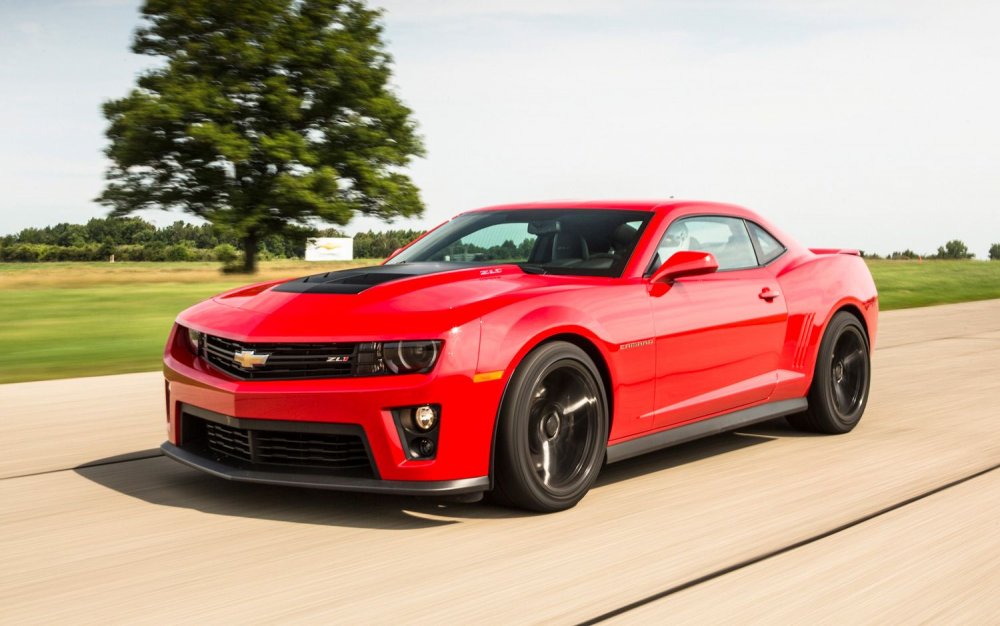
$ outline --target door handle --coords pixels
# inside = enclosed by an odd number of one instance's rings
[[[766,287],[758,294],[759,298],[768,302],[771,302],[775,299],[781,295],[779,291],[772,291],[770,288]]]

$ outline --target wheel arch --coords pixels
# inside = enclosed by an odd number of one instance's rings
[[[808,381],[807,390],[811,387],[816,374],[816,367],[820,348],[830,324],[839,312],[845,312],[856,318],[861,325],[870,350],[872,344],[868,322],[862,311],[862,305],[852,300],[845,300],[838,303],[831,310],[824,320],[821,327],[815,337],[815,342],[810,351],[811,357],[811,365],[808,370]]]
[[[864,331],[866,340],[871,348],[871,338],[867,320],[860,307],[852,301],[840,304],[840,306],[831,312],[824,324],[823,333],[825,334],[827,328],[837,314],[841,312],[846,312],[854,316],[860,323]]]
[[[857,425],[865,409],[870,391],[871,368],[870,353],[872,342],[867,318],[858,306],[848,301],[839,303],[829,314],[824,321],[817,343],[807,391],[808,407],[806,411],[787,416],[788,420],[793,427],[802,431],[831,434],[842,434],[850,431]],[[841,381],[834,382],[831,373],[827,367],[834,361],[824,361],[824,368],[819,367],[824,344],[829,339],[832,324],[842,314],[848,316],[838,327],[840,336],[848,327],[853,327],[855,335],[860,334],[859,340],[869,355],[869,360],[864,366],[863,388],[852,391],[852,399],[847,410],[842,410],[831,397],[831,389]],[[834,349],[837,342],[830,342],[830,348]],[[858,324],[850,324],[850,318],[854,319]],[[847,365],[845,360],[839,367]]]
[[[497,437],[503,405],[513,376],[517,369],[528,355],[537,349],[548,344],[560,341],[572,344],[584,351],[592,361],[600,374],[601,383],[606,393],[608,418],[608,432],[610,436],[614,418],[614,402],[613,381],[611,377],[611,371],[606,358],[593,340],[581,334],[566,330],[540,335],[526,347],[515,361],[511,363],[509,370],[510,374],[506,379],[494,422],[490,448],[489,474],[490,490],[494,487],[495,461]]]
[[[608,431],[610,435],[614,419],[614,387],[611,377],[610,368],[604,355],[593,341],[581,335],[573,333],[563,333],[549,336],[531,349],[533,350],[543,345],[557,341],[563,341],[575,345],[584,351],[591,359],[598,370],[606,394],[608,417]]]

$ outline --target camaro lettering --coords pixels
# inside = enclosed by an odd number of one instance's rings
[[[484,269],[479,272],[481,276],[487,276],[501,274],[503,270],[500,268],[492,268],[488,269]]]
[[[623,344],[620,345],[620,350],[625,350],[644,346],[653,344],[653,339],[646,339],[644,340],[636,341]]]
[[[326,362],[333,363],[345,363],[350,360],[350,356],[346,355],[334,355],[336,356],[331,356],[326,359]]]
[[[268,354],[257,354],[252,350],[248,351],[244,350],[235,353],[233,357],[232,361],[245,369],[251,369],[255,367],[265,365],[270,355]]]

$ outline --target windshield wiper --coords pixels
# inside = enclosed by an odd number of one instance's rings
[[[542,266],[537,264],[525,263],[520,263],[516,265],[526,273],[531,274],[547,274],[547,270]]]

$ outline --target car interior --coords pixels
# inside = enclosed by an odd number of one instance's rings
[[[638,237],[638,224],[634,222],[625,222],[619,224],[609,231],[602,232],[591,225],[586,235],[568,225],[564,228],[562,224],[557,222],[555,231],[539,233],[527,262],[532,264],[585,269],[606,269],[626,260]]]

